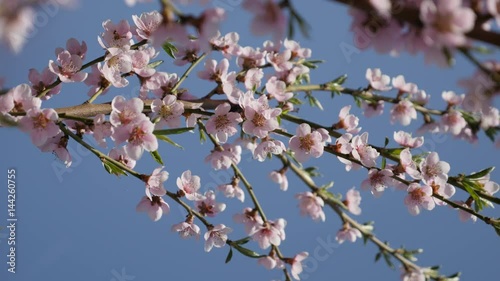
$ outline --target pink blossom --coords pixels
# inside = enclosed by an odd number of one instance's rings
[[[163,184],[168,178],[169,174],[167,171],[162,171],[164,167],[159,167],[154,170],[152,174],[148,176],[144,176],[144,178],[146,182],[146,195],[148,198],[152,200],[152,196],[164,196],[166,193],[166,191]]]
[[[267,136],[269,132],[279,128],[279,124],[277,120],[277,116],[281,115],[281,109],[277,108],[264,108],[255,102],[244,107],[245,119],[246,119],[243,123],[243,131],[248,134],[258,136],[256,137],[262,138]]]
[[[232,232],[231,228],[227,227],[223,224],[218,224],[204,234],[204,239],[206,240],[204,248],[206,252],[209,252],[214,246],[218,248],[219,248],[223,247],[226,243],[228,236],[227,234]]]
[[[152,198],[151,199],[146,196],[144,196],[138,204],[136,208],[137,213],[138,212],[147,212],[147,213],[151,219],[152,220],[156,222],[157,221],[161,218],[163,214],[167,214],[171,211],[169,206],[161,197],[157,196],[152,196]]]
[[[209,42],[210,39],[219,34],[219,29],[220,23],[225,19],[226,11],[222,8],[217,7],[213,8],[206,8],[199,17],[199,21],[196,26],[200,35],[198,37],[203,46],[201,46],[204,51],[210,51],[211,49]]]
[[[262,162],[267,158],[271,155],[269,154],[279,155],[283,153],[286,149],[285,145],[281,141],[273,139],[268,139],[260,142],[255,149],[254,148],[253,155],[254,159],[256,159],[260,162]]]
[[[450,170],[450,166],[447,162],[439,160],[439,156],[436,152],[432,152],[420,163],[419,167],[422,174],[423,180],[426,184],[430,184],[432,180],[441,185],[446,183],[448,179],[448,173]]]
[[[3,14],[8,15],[8,17],[4,16],[0,17],[0,40],[5,42],[12,51],[19,53],[28,38],[30,38],[31,32],[34,28],[34,20],[36,17],[36,12],[30,5],[14,5],[13,9],[9,9],[5,3],[2,3]]]
[[[473,222],[475,223],[477,220],[477,216],[474,215],[461,209],[458,209],[458,213],[460,221],[465,222],[469,220],[469,218]],[[471,209],[470,206],[471,202],[468,204],[467,205],[468,202],[459,201],[455,201],[456,204],[458,204],[467,209]]]
[[[292,58],[296,58],[303,59],[310,58],[312,53],[311,49],[307,48],[302,48],[299,43],[293,40],[285,39],[283,43],[283,45],[286,49],[291,51],[292,53]]]
[[[403,269],[403,273],[401,275],[401,280],[404,281],[426,281],[426,276],[423,270],[424,269],[409,269],[401,268]]]
[[[178,48],[178,52],[176,54],[176,59],[174,60],[174,64],[178,66],[183,66],[187,64],[187,63],[191,63],[195,61],[198,57],[198,53],[200,53],[200,41],[198,40],[188,40],[190,41],[183,42],[183,44],[176,46]]]
[[[395,104],[391,110],[391,122],[392,124],[397,121],[401,123],[404,127],[410,124],[412,119],[417,119],[417,113],[413,105],[413,103],[407,100],[402,100],[397,104]]]
[[[143,154],[144,150],[152,152],[158,150],[158,141],[153,133],[154,125],[148,118],[145,117],[140,119],[140,121],[118,128],[114,131],[113,136],[116,144],[119,144],[125,141],[127,141],[125,148],[130,157],[135,160],[139,160]]]
[[[204,65],[205,66],[205,70],[199,71],[197,75],[200,79],[212,81],[216,81],[216,82],[220,83],[225,79],[228,74],[229,61],[225,58],[219,62],[218,64],[216,60],[207,60]]]
[[[364,116],[369,118],[372,117],[378,116],[382,114],[384,109],[384,101],[380,100],[376,102],[366,102],[364,99],[362,102],[362,107]]]
[[[88,92],[88,96],[92,96],[98,91],[102,89],[103,89],[101,95],[103,95],[107,93],[109,89],[109,87],[111,83],[105,78],[100,69],[102,68],[102,67],[101,63],[96,64],[92,65],[91,69],[91,73],[89,74],[87,78],[84,82],[85,84],[91,87]]]
[[[278,3],[271,1],[262,1],[264,0],[253,1],[247,0],[243,2],[243,7],[248,10],[252,12],[255,16],[251,23],[251,30],[254,34],[259,36],[269,34],[267,33],[272,33],[275,39],[278,40],[283,37],[286,28],[287,20],[283,12]]]
[[[336,147],[336,151],[343,154],[350,154],[353,148],[350,142],[353,136],[352,134],[348,133],[344,133],[343,135],[338,138],[337,139],[335,145]]]
[[[380,154],[372,147],[368,145],[368,132],[364,132],[362,135],[353,137],[351,143],[353,149],[352,149],[351,153],[353,157],[361,162],[364,166],[369,167],[376,167],[376,160]]]
[[[453,185],[446,183],[442,183],[440,184],[433,181],[429,184],[433,189],[433,193],[441,195],[443,198],[448,199],[454,195],[456,191],[455,187]],[[433,197],[434,200],[436,204],[442,206],[447,205],[447,203],[437,198]]]
[[[222,37],[219,31],[216,36],[215,36],[209,41],[212,45],[213,49],[218,50],[216,51],[221,51],[224,56],[224,57],[229,58],[233,55],[237,55],[238,51],[239,53],[240,46],[238,45],[239,37],[238,33],[234,32],[229,33],[223,36]]]
[[[284,264],[282,260],[275,256],[266,256],[258,259],[258,264],[262,265],[263,266],[267,269],[270,270],[276,268],[283,269],[285,265]]]
[[[308,252],[302,252],[291,258],[293,259],[289,262],[291,265],[291,273],[294,279],[295,278],[296,280],[300,280],[300,279],[298,275],[303,271],[302,262],[304,260],[309,256]]]
[[[379,170],[375,169],[370,169],[368,174],[368,178],[363,181],[360,187],[365,190],[371,190],[371,192],[375,197],[379,197],[382,193],[388,186],[392,186],[395,184],[393,178],[392,180],[393,172],[388,169]]]
[[[351,213],[355,215],[360,215],[361,213],[361,209],[359,206],[361,202],[361,196],[359,191],[355,190],[355,188],[353,187],[347,191],[345,199],[343,202]]]
[[[413,148],[417,148],[423,145],[424,141],[424,137],[420,137],[412,138],[412,134],[402,131],[397,131],[399,132],[394,132],[393,137],[396,142],[400,145],[406,147]]]
[[[47,66],[40,74],[36,69],[30,69],[28,75],[31,85],[33,96],[37,96],[48,88],[48,86],[55,82],[58,76],[52,72]],[[46,93],[41,99],[46,100],[59,93],[63,85],[59,84]]]
[[[412,95],[410,99],[413,103],[418,105],[425,106],[429,101],[431,97],[431,95],[429,95],[423,90],[418,89],[413,95]]]
[[[192,220],[183,222],[173,225],[171,229],[173,231],[178,232],[181,238],[186,239],[194,236],[197,239],[199,239],[200,233],[200,228],[198,225],[194,224]]]
[[[130,82],[121,74],[131,72],[133,68],[131,53],[129,52],[124,52],[120,49],[112,49],[106,57],[104,62],[99,70],[105,78],[107,80],[115,87],[120,88],[126,87]]]
[[[390,77],[387,75],[383,75],[380,69],[378,68],[373,69],[367,68],[365,77],[369,82],[371,87],[376,90],[383,91],[387,91],[391,89],[390,85],[389,87],[390,81]]]
[[[339,122],[333,125],[336,129],[344,129],[349,133],[354,134],[358,133],[361,129],[361,127],[357,127],[359,123],[359,118],[352,114],[349,114],[351,107],[349,104],[348,106],[344,106],[340,111],[339,115]]]
[[[270,94],[279,102],[284,102],[288,100],[293,97],[293,92],[287,92],[286,90],[287,86],[285,82],[278,80],[276,76],[274,76],[270,78],[266,84],[266,91]]]
[[[66,45],[66,50],[72,55],[78,55],[84,61],[87,50],[87,46],[84,40],[81,44],[80,44],[77,39],[73,38],[69,38],[71,39],[68,39]],[[65,49],[61,48],[56,48],[55,53],[56,57],[61,51],[62,53]]]
[[[272,181],[279,184],[282,191],[286,191],[288,188],[288,180],[286,175],[284,172],[276,171],[272,171],[269,175]]]
[[[216,202],[215,195],[214,191],[210,190],[206,192],[205,193],[203,199],[196,201],[196,207],[199,213],[205,216],[211,217],[215,217],[217,214],[224,211],[226,207],[226,204]]]
[[[253,209],[246,207],[248,208],[244,208],[242,214],[236,214],[233,216],[233,220],[238,223],[243,223],[245,226],[245,232],[248,236],[251,233],[255,232],[257,228],[263,224],[263,221],[257,210],[253,210]]]
[[[299,200],[299,206],[301,215],[309,215],[313,220],[317,221],[321,220],[323,223],[325,220],[325,214],[323,210],[324,204],[323,199],[315,194],[316,193],[306,192],[300,193],[295,196]]]
[[[180,126],[181,120],[180,118],[184,112],[184,105],[182,102],[178,101],[175,95],[166,95],[162,100],[156,99],[152,102],[151,107],[152,112],[154,112],[156,117],[157,116],[160,118],[158,123],[156,123],[156,129],[161,128],[165,126],[165,125],[171,128],[175,128]]]
[[[125,100],[124,96],[115,96],[112,101],[111,106],[112,104],[112,111],[110,115],[110,121],[113,126],[117,127],[121,125],[127,125],[139,119],[143,116],[145,117],[143,113],[144,105],[143,101],[138,98],[133,98],[129,100]]]
[[[396,77],[392,78],[392,84],[394,88],[399,90],[399,93],[407,93],[411,95],[416,93],[418,89],[417,85],[413,83],[406,83],[403,75],[399,75]]]
[[[174,86],[178,83],[179,79],[176,73],[168,74],[170,73],[162,72],[157,72],[152,76],[154,81],[152,84],[154,84],[154,86],[152,90],[153,93],[157,98],[162,99],[167,95],[172,93],[171,91]]]
[[[19,112],[27,112],[31,109],[39,109],[41,105],[41,100],[33,96],[31,88],[26,84],[21,84],[11,89],[5,94],[0,96],[0,113]]]
[[[266,56],[267,61],[271,64],[276,72],[281,72],[288,71],[293,68],[293,64],[291,61],[292,55],[292,51],[287,49],[282,52],[268,52]]]
[[[101,147],[105,148],[107,147],[105,139],[111,136],[112,134],[112,126],[110,122],[105,120],[105,115],[103,114],[99,114],[94,117],[93,122],[94,126],[93,127],[93,136],[94,138]]]
[[[257,49],[247,46],[248,47],[244,47],[240,48],[239,53],[238,51],[237,65],[245,70],[262,66],[265,64],[265,52],[257,48]]]
[[[260,248],[265,249],[269,248],[272,245],[279,246],[282,240],[286,239],[284,229],[286,225],[286,221],[283,219],[279,219],[275,221],[268,220],[264,225],[257,225],[249,235],[252,236],[253,240],[258,242]]]
[[[210,162],[212,166],[215,170],[228,169],[233,163],[238,164],[241,159],[241,150],[242,152],[241,146],[226,143],[222,145],[222,151],[218,148],[214,149],[205,159],[205,162]]]
[[[354,243],[357,239],[362,237],[362,233],[356,228],[351,227],[349,224],[346,224],[337,232],[336,239],[340,245],[341,244],[346,240],[350,241],[350,242]]]
[[[150,77],[157,72],[155,68],[149,66],[150,60],[154,58],[158,55],[154,48],[150,47],[144,48],[138,50],[130,51],[131,55],[130,55],[132,63],[132,71],[142,78],[146,77]]]
[[[102,24],[104,31],[98,39],[100,46],[106,49],[115,48],[125,50],[129,50],[132,43],[132,33],[130,29],[129,23],[125,20],[121,20],[118,24],[114,24],[111,20],[105,20]]]
[[[84,81],[87,77],[87,73],[80,72],[82,65],[82,60],[80,56],[76,55],[71,55],[67,50],[60,52],[57,56],[57,63],[50,59],[48,67],[51,71],[58,76],[61,81],[66,83],[71,82],[80,82]]]
[[[264,71],[260,68],[252,68],[246,71],[244,82],[245,86],[245,88],[248,90],[254,91],[260,87],[261,85],[261,81],[264,76]],[[266,85],[266,90],[270,91],[267,88],[267,83]]]
[[[417,164],[413,161],[412,155],[409,148],[406,148],[400,152],[400,163],[406,173],[408,173],[412,178],[417,179],[421,179],[422,177],[420,173],[417,168]]]
[[[206,129],[208,133],[214,135],[217,141],[221,143],[227,143],[228,137],[232,136],[238,132],[237,125],[243,121],[243,120],[240,114],[235,112],[230,112],[231,106],[229,103],[224,103],[217,106],[214,113],[206,123]]]
[[[431,210],[435,207],[435,203],[432,197],[433,191],[431,186],[425,185],[421,186],[417,183],[411,183],[408,187],[408,195],[405,197],[404,202],[406,206],[407,205],[409,213],[413,215],[417,215],[420,213],[420,209],[423,208],[427,210]]]
[[[289,142],[289,147],[294,153],[296,159],[300,162],[304,162],[308,160],[311,156],[315,158],[319,157],[323,154],[324,148],[323,136],[317,131],[311,132],[311,128],[308,124],[304,123],[297,127],[296,131],[296,135],[291,138]]]
[[[136,161],[128,156],[128,154],[123,145],[122,147],[118,148],[114,148],[109,151],[108,156],[113,159],[123,164],[129,168],[132,169],[136,166]]]
[[[467,41],[465,33],[471,31],[474,26],[476,15],[472,9],[463,5],[461,0],[452,1],[442,0],[438,0],[437,3],[429,0],[423,0],[420,6],[420,18],[424,25],[422,32],[422,36],[424,40],[428,45],[432,45],[452,47],[460,46],[464,45]]]
[[[458,135],[467,125],[467,123],[460,112],[458,111],[453,110],[443,115],[441,119],[441,127],[444,132],[449,132],[454,135]]]
[[[222,192],[227,198],[236,198],[242,202],[244,202],[245,196],[245,194],[241,187],[236,183],[233,183],[229,184],[218,185],[218,190]]]
[[[201,185],[200,182],[200,177],[195,175],[192,175],[190,170],[187,170],[182,173],[181,177],[178,177],[176,182],[178,187],[181,192],[182,196],[184,196],[189,200],[193,201],[198,200],[202,200],[206,198],[201,194],[198,191]]]
[[[41,146],[51,138],[55,136],[60,132],[60,128],[55,123],[58,119],[58,115],[55,110],[49,108],[41,109],[34,107],[28,111],[24,117],[20,121],[21,129],[30,134],[31,140],[35,146]]]
[[[43,144],[38,147],[44,152],[51,152],[55,154],[65,165],[67,167],[69,167],[72,163],[72,159],[67,149],[68,137],[66,136],[61,132],[59,134],[49,139]]]
[[[447,102],[449,107],[459,105],[461,104],[465,97],[465,94],[458,95],[454,93],[456,92],[450,91],[443,91],[442,94],[442,98]]]
[[[487,109],[483,109],[481,113],[481,123],[480,125],[482,129],[486,131],[490,128],[494,128],[500,125],[500,113],[498,109],[494,107],[491,106]]]
[[[148,39],[151,35],[158,27],[162,23],[163,19],[162,15],[157,11],[148,12],[142,13],[139,17],[136,15],[132,15],[132,18],[137,28],[135,29],[136,35],[142,39]]]

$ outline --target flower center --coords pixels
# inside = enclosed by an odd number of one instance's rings
[[[411,199],[416,202],[420,202],[422,198],[425,195],[422,189],[418,188],[410,192]]]
[[[44,114],[43,113],[39,113],[37,116],[33,117],[32,117],[34,128],[38,128],[45,129],[47,126],[50,120],[46,118]]]
[[[147,134],[139,127],[135,127],[132,132],[128,140],[128,142],[134,145],[138,145],[143,142],[142,141],[143,137]]]
[[[165,119],[172,115],[173,115],[172,109],[170,105],[163,105],[160,109],[159,113],[161,117]]]
[[[218,115],[215,120],[215,126],[217,130],[223,129],[223,128],[227,127],[230,123],[229,118],[228,120],[227,115]]]
[[[261,127],[265,125],[266,118],[261,114],[259,113],[255,113],[254,118],[253,116],[252,123],[257,127]]]
[[[300,137],[299,138],[300,144],[299,148],[306,151],[310,151],[314,144],[314,140],[312,139],[311,134],[307,134],[306,136]]]

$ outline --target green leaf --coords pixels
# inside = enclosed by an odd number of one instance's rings
[[[331,81],[332,84],[336,84],[341,85],[346,81],[348,76],[346,75],[348,74],[344,74],[340,76]]]
[[[167,54],[174,59],[175,59],[175,53],[179,52],[178,51],[178,50],[174,45],[167,41],[167,42],[164,43],[162,47]]]
[[[495,137],[498,132],[500,129],[500,127],[491,127],[486,130],[485,131],[486,136],[493,142],[495,141]]]
[[[148,67],[151,68],[155,68],[162,64],[165,61],[161,60],[157,60],[159,61],[155,61],[148,64]]]
[[[249,242],[251,238],[250,237],[246,237],[235,241],[232,242],[235,244],[242,245],[247,243]]]
[[[381,252],[378,252],[375,257],[375,262],[378,262],[381,257],[382,253],[381,255]]]
[[[232,258],[233,254],[232,247],[230,247],[230,249],[225,261],[226,264],[230,262]]]
[[[475,173],[471,174],[467,176],[466,177],[466,178],[471,179],[478,179],[483,177],[491,173],[495,168],[494,166],[487,168]]]
[[[480,187],[476,185],[478,184],[476,183],[466,179],[462,181],[462,184],[465,189],[470,195],[473,198],[474,202],[474,208],[476,212],[478,212],[483,209],[484,205],[485,204],[483,200],[481,200],[475,190],[480,189]]]
[[[386,158],[384,157],[383,156],[382,161],[381,169],[385,169],[386,167]]]
[[[248,257],[254,258],[258,258],[262,256],[251,250],[238,245],[234,245],[234,248],[240,252],[242,254]]]
[[[389,144],[389,138],[387,137],[385,137],[384,148],[388,146],[387,145]]]
[[[200,143],[203,143],[207,141],[207,138],[203,130],[199,127],[199,133]]]
[[[320,110],[323,110],[323,108],[321,104],[318,99],[317,99],[313,96],[309,94],[307,96],[309,103],[311,107],[317,106]]]
[[[109,174],[111,174],[119,176],[121,175],[128,176],[128,174],[119,167],[105,159],[103,159],[102,162],[105,169]]]
[[[156,135],[156,138],[160,140],[164,141],[178,148],[183,149],[184,149],[183,147],[172,140],[166,136],[162,135]]]
[[[391,260],[391,255],[390,257],[389,253],[385,252],[383,252],[383,256],[385,261],[390,268],[393,269],[395,267]]]
[[[314,177],[318,177],[323,175],[317,171],[320,170],[316,167],[312,166],[313,167],[308,167],[304,169],[307,174],[308,172],[308,174],[311,178]]]
[[[157,150],[153,151],[150,152],[150,153],[155,161],[161,165],[164,165],[164,162],[163,162],[161,157]]]
[[[493,226],[495,230],[495,232],[498,233],[496,234],[500,236],[500,222],[496,222],[498,223],[494,223]],[[500,218],[496,219],[499,220],[500,220]]]
[[[184,128],[179,128],[171,129],[157,130],[153,131],[153,134],[158,135],[165,135],[180,134],[191,131],[195,128],[193,127],[188,127]]]
[[[301,105],[303,102],[297,98],[296,97],[293,97],[287,101],[295,105]]]

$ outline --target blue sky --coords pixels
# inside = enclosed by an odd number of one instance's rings
[[[170,200],[171,213],[154,224],[144,213],[135,213],[135,206],[144,194],[143,183],[131,177],[117,178],[106,173],[97,159],[82,147],[71,141],[68,147],[73,157],[73,165],[65,171],[52,154],[42,153],[32,145],[28,135],[14,129],[0,129],[0,174],[6,177],[8,167],[17,170],[17,271],[15,275],[6,272],[6,229],[0,230],[0,280],[25,281],[31,280],[118,281],[144,281],[164,279],[181,280],[261,280],[284,279],[281,270],[268,271],[252,260],[235,253],[230,264],[223,264],[229,248],[213,249],[209,254],[203,251],[203,240],[182,240],[169,228],[184,219],[185,212]],[[362,215],[357,218],[360,222],[375,221],[375,234],[395,247],[402,245],[410,249],[423,248],[418,263],[424,266],[441,265],[443,273],[450,274],[462,270],[464,280],[488,280],[497,274],[500,240],[490,227],[479,221],[475,224],[460,222],[456,211],[447,207],[440,207],[415,217],[411,216],[403,203],[404,192],[388,190],[378,199],[363,191]],[[281,168],[279,161],[255,162],[248,153],[242,155],[241,168],[253,185],[269,219],[284,217],[288,221],[286,239],[280,248],[288,257],[305,250],[312,254],[317,249],[329,255],[324,259],[309,259],[302,280],[399,280],[399,269],[391,270],[382,262],[374,263],[376,248],[360,241],[324,248],[325,243],[333,240],[341,223],[333,212],[326,210],[327,222],[317,223],[308,218],[299,216],[295,194],[307,190],[290,172],[290,189],[285,193],[267,178],[268,171]],[[371,50],[358,53],[347,59],[340,50],[340,46],[352,43],[352,35],[348,30],[351,21],[344,7],[324,1],[313,5],[295,1],[298,9],[313,27],[310,40],[299,36],[295,39],[313,50],[312,58],[327,61],[311,74],[313,83],[328,81],[342,74],[349,74],[347,85],[353,88],[366,86],[365,71],[367,67],[379,67],[390,76],[404,74],[407,80],[415,83],[432,95],[431,103],[434,108],[444,108],[444,103],[440,97],[442,90],[462,91],[455,83],[460,78],[470,76],[475,70],[470,63],[459,58],[453,70],[424,65],[422,57],[378,55]],[[81,1],[78,10],[59,10],[55,14],[39,11],[49,20],[40,27],[19,56],[0,49],[1,66],[0,77],[5,77],[7,87],[26,82],[29,68],[43,69],[54,56],[54,48],[65,46],[67,39],[71,37],[86,41],[89,47],[87,60],[103,55],[96,38],[102,32],[101,21],[126,19],[132,23],[131,15],[156,9],[157,3],[138,5],[132,9],[125,6],[122,1],[104,1],[95,6],[89,1]],[[202,161],[212,148],[211,143],[199,144],[197,133],[172,138],[184,146],[184,151],[163,143],[159,149],[170,177],[164,186],[171,191],[176,191],[175,179],[188,169],[201,177],[203,191],[229,180],[230,174],[225,171],[213,171]],[[482,134],[478,145],[471,145],[448,136],[427,136],[428,149],[439,151],[441,159],[451,163],[451,174],[470,173],[498,163],[499,153]],[[359,187],[366,174],[363,170],[346,173],[342,164],[329,154],[305,164],[319,167],[324,176],[316,181],[320,184],[335,181],[334,192],[343,194],[353,186]],[[322,112],[304,105],[300,111],[301,115],[323,124],[336,123],[339,109],[353,101],[348,97],[337,97],[331,101],[328,93],[317,93],[326,110]],[[222,27],[222,33],[238,31],[241,35],[240,45],[260,46],[265,39],[250,37],[247,26],[251,17],[237,4],[228,11],[228,18]],[[387,110],[383,116],[372,119],[361,118],[361,127],[370,133],[370,142],[382,146],[385,137],[400,129],[415,130],[421,123],[421,118],[407,129],[399,125],[389,126]],[[78,104],[86,100],[88,88],[84,85],[64,85],[62,93],[44,105],[56,107]],[[251,205],[217,195],[228,206],[224,214],[212,220],[214,224],[225,223],[234,229],[231,240],[244,237],[243,227],[232,222],[232,215]],[[6,223],[6,186],[0,187],[0,227]],[[148,174],[158,165],[145,155],[135,169]],[[107,102],[116,94],[130,96],[134,86],[114,90],[96,101]],[[161,54],[166,63],[159,68],[163,71],[182,73],[184,69],[173,65],[166,55]],[[191,79],[184,84],[195,94],[203,95],[208,90]],[[486,214],[499,217],[498,210],[487,210]],[[466,199],[465,193],[458,191],[455,199]],[[493,171],[492,180],[500,181],[498,171]],[[295,125],[287,124],[286,129],[295,132]],[[255,243],[249,243],[251,249],[260,250]]]

